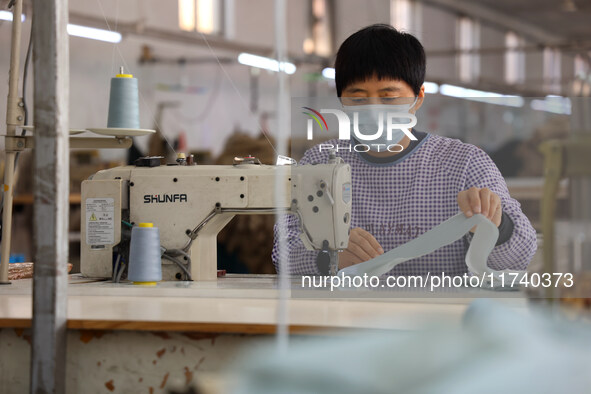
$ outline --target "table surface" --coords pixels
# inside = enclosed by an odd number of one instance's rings
[[[228,275],[215,281],[205,282],[161,282],[155,287],[139,286],[128,283],[117,284],[106,281],[94,281],[72,274],[69,279],[67,315],[69,329],[184,331],[268,334],[276,331],[280,301],[276,275]],[[513,292],[503,293],[480,289],[444,289],[433,293],[401,290],[350,292],[328,291],[288,290],[289,297],[285,303],[288,309],[287,317],[291,332],[304,332],[328,329],[382,329],[411,330],[423,327],[431,322],[459,324],[468,305],[476,298],[500,298],[499,302],[521,310],[527,310],[527,301],[521,294]],[[31,279],[13,281],[11,285],[0,286],[0,327],[30,327],[32,314]],[[293,286],[297,286],[299,279],[293,278]]]

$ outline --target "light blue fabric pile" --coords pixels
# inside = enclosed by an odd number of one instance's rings
[[[591,326],[572,323],[541,312],[520,313],[489,300],[476,300],[466,312],[463,327],[458,329],[440,329],[436,324],[418,332],[360,332],[354,335],[312,338],[291,346],[287,354],[279,355],[272,343],[244,355],[236,365],[240,381],[234,393],[280,394],[327,393],[452,393],[456,394],[493,393],[591,393]]]

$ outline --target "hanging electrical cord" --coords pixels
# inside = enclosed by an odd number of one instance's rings
[[[179,260],[178,259],[167,254],[163,254],[162,257],[163,258],[173,262],[180,268],[182,269],[185,274],[186,278],[186,280],[191,281],[192,281],[192,278],[190,273],[183,263]]]
[[[209,51],[216,60],[220,68],[224,74],[227,80],[237,95],[244,108],[248,110],[251,115],[255,115],[250,109],[250,107],[238,88],[226,70],[227,69],[223,66],[219,56],[215,52],[211,46],[206,36],[203,32],[199,31],[198,32],[206,45]],[[274,145],[267,135],[264,132],[263,134],[270,145],[276,154],[279,155],[279,153]],[[264,128],[259,119],[259,126],[262,130]]]
[[[211,109],[217,98],[221,89],[222,75],[221,70],[217,69],[211,92],[206,102],[201,111],[197,116],[191,117],[184,115],[180,110],[176,109],[172,110],[175,112],[177,118],[184,122],[191,123],[198,123],[204,121],[211,113]]]
[[[119,283],[121,279],[121,277],[123,273],[127,268],[128,266],[126,262],[122,261],[123,266],[120,268],[118,273],[117,274],[115,281],[115,283]]]
[[[191,258],[189,254],[183,250],[179,249],[166,249],[163,247],[161,247],[163,251],[162,257],[174,262],[182,269],[185,274],[186,280],[192,281],[192,277],[190,272],[186,266],[179,260],[174,257],[183,256],[187,262],[187,266],[191,266]]]
[[[25,60],[23,73],[22,92],[22,97],[24,113],[24,125],[28,125],[28,110],[26,98],[27,94],[26,93],[26,89],[29,65],[32,52],[32,46],[33,48],[32,39],[33,34],[32,25],[31,21],[31,28],[30,32],[28,45]],[[24,130],[23,133],[24,135]]]
[[[116,283],[117,275],[118,277],[120,263],[121,259],[121,255],[119,254],[118,253],[116,261],[114,265],[113,273],[112,277],[112,281]]]

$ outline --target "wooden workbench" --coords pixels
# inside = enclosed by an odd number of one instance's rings
[[[276,331],[279,303],[276,276],[229,275],[212,282],[161,282],[155,287],[134,286],[128,283],[115,284],[104,281],[91,281],[71,275],[68,290],[68,347],[67,392],[136,392],[157,393],[173,387],[180,388],[192,384],[199,374],[217,372],[227,367],[241,350],[272,339],[269,335]],[[464,289],[430,294],[412,293],[408,294],[380,292],[353,298],[330,292],[303,293],[294,290],[287,302],[290,332],[297,334],[291,340],[298,343],[314,336],[362,330],[415,330],[435,320],[457,326],[470,302],[477,296],[496,296],[500,294],[482,290]],[[0,393],[19,393],[28,391],[31,313],[31,280],[18,280],[7,286],[0,286]],[[502,301],[519,309],[526,309],[526,301],[512,294]]]

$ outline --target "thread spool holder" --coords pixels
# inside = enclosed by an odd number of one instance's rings
[[[8,269],[11,239],[12,224],[12,197],[14,178],[14,165],[16,154],[24,150],[34,148],[34,140],[32,136],[16,135],[17,128],[34,132],[34,127],[24,125],[24,99],[18,95],[20,47],[21,31],[22,0],[17,0],[14,4],[10,52],[9,87],[7,102],[6,133],[4,137],[5,141],[5,162],[3,210],[3,218],[2,237],[0,249],[0,256],[5,257],[0,260],[0,284],[10,284],[8,277]],[[70,149],[129,149],[133,143],[130,137],[156,133],[154,130],[138,129],[107,129],[93,129],[93,133],[112,136],[114,138],[84,137],[70,137]],[[87,130],[76,130],[73,134],[78,134]]]

